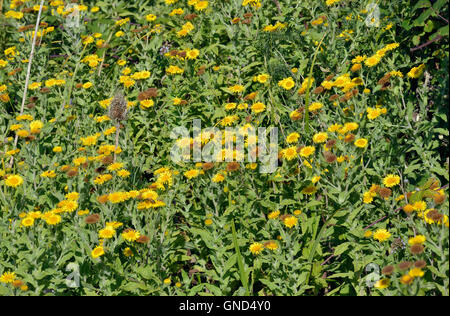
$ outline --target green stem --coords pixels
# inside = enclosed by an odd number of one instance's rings
[[[308,80],[306,96],[305,105],[305,128],[307,133],[309,133],[310,126],[309,121],[309,109],[310,95],[310,91],[312,84],[311,79],[312,81],[313,71],[318,53],[320,48],[323,41],[326,36],[326,33],[325,33],[316,49],[310,69],[309,75],[307,80]]]

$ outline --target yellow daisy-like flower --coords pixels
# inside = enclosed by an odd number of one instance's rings
[[[33,226],[34,222],[34,218],[30,217],[28,217],[28,216],[24,218],[21,222],[21,223],[24,227],[28,227]]]
[[[261,74],[255,77],[255,81],[259,81],[257,82],[262,83],[268,82],[267,81],[270,77],[270,75],[266,74]]]
[[[259,102],[257,103],[255,103],[251,108],[253,112],[257,114],[263,112],[266,108],[266,107],[263,103]]]
[[[300,136],[300,134],[296,132],[294,132],[290,134],[286,137],[286,142],[289,143],[296,143],[298,140]]]
[[[286,227],[291,228],[297,225],[298,223],[298,218],[294,216],[286,216],[288,217],[284,218],[283,222]]]
[[[5,184],[10,187],[14,187],[15,188],[19,186],[23,183],[23,179],[21,176],[17,175],[10,175],[6,177]]]
[[[378,289],[384,289],[388,287],[389,287],[390,283],[390,280],[386,278],[384,279],[382,279],[378,281],[374,284],[374,287]]]
[[[323,106],[323,104],[319,102],[315,102],[311,104],[308,108],[308,109],[310,112],[314,112],[320,110]]]
[[[360,148],[364,148],[366,147],[368,143],[367,139],[363,138],[359,138],[361,139],[357,139],[354,143],[355,146]]]
[[[292,147],[287,148],[283,150],[283,158],[284,158],[289,161],[293,160],[294,158],[298,157],[297,148],[296,146],[292,146]]]
[[[184,175],[185,177],[189,179],[196,178],[200,173],[200,171],[196,169],[192,169],[190,170],[185,172]]]
[[[125,240],[130,241],[135,241],[140,237],[140,233],[139,232],[132,229],[128,229],[122,233],[122,236]]]
[[[259,243],[260,242],[256,242],[252,244],[251,244],[249,248],[249,249],[252,254],[257,255],[261,253],[264,248],[263,244]]]
[[[55,225],[61,222],[61,216],[53,213],[52,213],[45,217],[45,220],[48,225]]]
[[[92,257],[95,259],[105,254],[104,248],[101,246],[97,246],[91,253]]]
[[[413,278],[418,277],[423,277],[425,273],[424,272],[424,271],[419,268],[414,268],[412,269],[408,272],[408,275]]]
[[[270,249],[268,250],[275,251],[277,248],[278,250],[278,243],[277,243],[274,241],[270,241],[264,244],[265,248]]]
[[[379,241],[379,242],[383,242],[387,240],[391,237],[391,234],[385,229],[378,229],[378,230],[374,232],[373,237],[375,239]]]
[[[419,245],[423,244],[426,240],[426,237],[422,235],[418,235],[414,237],[413,237],[408,240],[408,243],[411,245],[415,245],[419,244]]]
[[[274,211],[268,214],[268,219],[275,219],[279,217],[280,213],[280,211],[278,210],[276,211]]]
[[[228,90],[232,93],[239,93],[245,90],[244,86],[240,85],[235,85],[228,88]]]
[[[150,22],[151,22],[157,19],[156,15],[152,14],[148,14],[147,16],[146,14],[146,20]]]
[[[387,187],[392,187],[398,185],[400,182],[400,177],[396,175],[390,174],[383,179],[383,184]]]
[[[425,69],[425,64],[423,64],[417,67],[413,67],[407,74],[409,78],[417,79],[418,78],[422,75]]]
[[[295,87],[295,82],[292,77],[288,77],[278,82],[278,85],[286,90],[290,90]]]
[[[300,156],[304,157],[308,157],[315,153],[315,147],[311,146],[305,146],[307,147],[303,147],[300,151]]]
[[[364,61],[365,65],[369,67],[372,67],[376,65],[381,61],[381,57],[378,55],[374,55],[368,58]]]
[[[192,60],[197,58],[199,56],[200,52],[198,49],[190,49],[186,51],[186,56],[187,58]]]
[[[0,277],[0,282],[6,284],[14,282],[14,281],[16,278],[16,274],[13,272],[4,272]]]
[[[326,142],[328,137],[327,133],[323,132],[322,132],[315,134],[313,137],[313,142],[316,143],[322,143]]]
[[[100,230],[99,233],[99,237],[103,239],[109,239],[115,236],[116,232],[114,228],[110,226],[106,226],[105,228]]]
[[[220,173],[217,174],[212,178],[212,182],[217,183],[223,182],[225,179],[224,175]]]

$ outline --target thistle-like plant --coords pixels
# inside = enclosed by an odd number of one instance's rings
[[[115,122],[116,132],[115,144],[114,157],[114,163],[116,160],[117,150],[119,142],[119,138],[120,128],[121,122],[126,120],[127,116],[127,102],[124,96],[122,91],[118,90],[115,94],[115,96],[111,102],[109,110],[109,117]]]

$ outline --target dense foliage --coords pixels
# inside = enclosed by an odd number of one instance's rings
[[[40,12],[40,0],[0,0],[0,295],[449,295],[448,110],[448,1],[326,0],[303,1],[227,0],[45,1]],[[226,134],[213,138],[209,131],[192,135],[194,120],[200,120],[203,129],[236,127],[245,141],[245,148],[220,150],[218,162],[193,161],[189,149],[225,143]],[[251,133],[261,127],[278,132],[278,140],[269,147],[278,150],[277,167],[272,173],[262,172],[262,161],[227,161],[225,157],[261,156],[260,135]],[[178,139],[172,134],[176,127],[185,127],[192,134]],[[171,158],[175,148],[189,152],[181,162]],[[39,30],[34,32],[39,15]]]

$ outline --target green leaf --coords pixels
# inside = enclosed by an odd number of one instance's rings
[[[342,254],[350,247],[351,243],[350,242],[346,242],[337,246],[334,251],[334,255],[337,256],[341,255]]]

